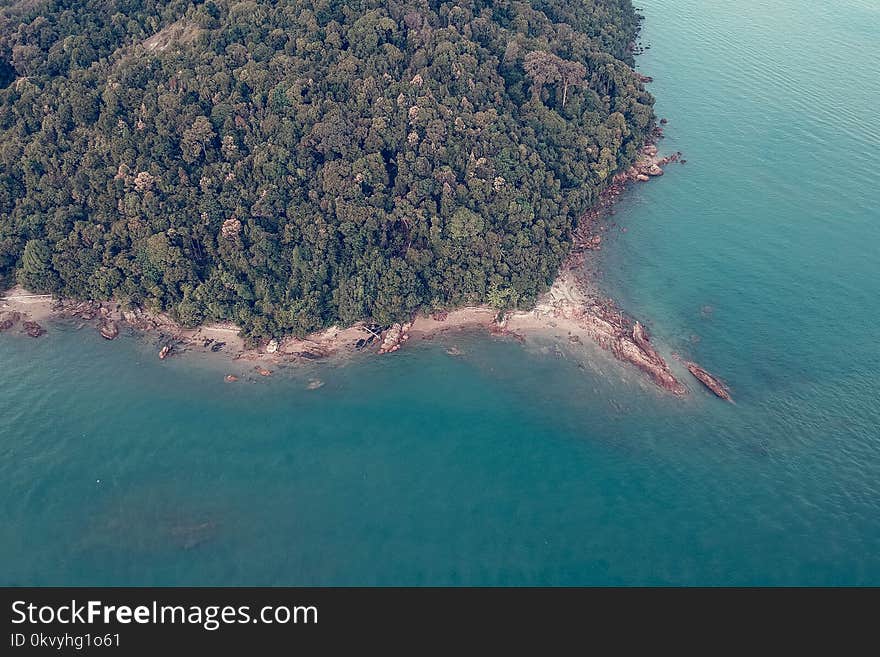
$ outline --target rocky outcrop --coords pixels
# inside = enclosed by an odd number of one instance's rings
[[[237,376],[233,375],[230,374],[225,377],[225,382],[230,383],[236,382],[239,380]]]
[[[0,332],[8,330],[12,328],[21,318],[20,313],[13,311],[0,314]]]
[[[378,352],[380,354],[392,353],[399,350],[402,344],[409,339],[408,332],[412,325],[408,322],[403,324],[397,323],[394,324],[385,332],[382,343]]]
[[[677,152],[670,155],[661,157],[655,144],[649,144],[642,149],[635,163],[628,169],[616,175],[612,182],[612,187],[620,187],[634,181],[644,182],[653,177],[663,176],[664,172],[662,167],[670,163],[678,161],[682,154]]]
[[[489,324],[488,328],[491,335],[507,337],[513,338],[519,342],[524,343],[525,341],[525,336],[517,331],[511,330],[508,326],[508,318],[506,314],[500,314],[494,321]]]
[[[159,358],[162,360],[166,359],[170,355],[172,351],[172,345],[164,345],[161,349],[159,353]]]
[[[619,359],[631,363],[650,376],[657,385],[676,394],[681,395],[687,392],[686,387],[677,380],[671,372],[668,365],[651,344],[644,328],[639,322],[635,322],[632,330],[627,336],[623,326],[614,327],[618,335],[612,344],[611,350]]]
[[[101,323],[99,327],[99,331],[102,337],[108,340],[114,340],[119,334],[119,330],[118,326],[114,321],[105,319]]]
[[[635,162],[630,168],[615,175],[598,200],[581,218],[573,236],[574,249],[570,253],[550,291],[539,300],[536,311],[572,321],[589,337],[620,360],[631,364],[647,374],[655,384],[678,395],[686,394],[687,387],[675,378],[666,362],[653,346],[643,325],[632,321],[619,311],[611,300],[597,294],[581,274],[584,262],[584,252],[601,249],[602,238],[598,231],[606,229],[599,224],[629,185],[636,182],[644,182],[663,174],[663,166],[680,159],[681,152],[661,157],[655,143],[648,143],[641,150]],[[661,127],[654,130],[653,139],[660,139],[664,135]]]
[[[685,364],[689,372],[709,390],[718,397],[727,401],[732,401],[732,399],[728,386],[712,375],[695,363],[691,362],[686,362]]]
[[[63,316],[71,318],[75,318],[89,321],[101,315],[101,305],[91,301],[81,301],[65,300],[60,303],[60,311]]]
[[[573,271],[567,270],[561,273],[549,292],[542,297],[536,308],[536,312],[571,321],[601,347],[609,351],[617,358],[636,367],[648,375],[655,384],[677,395],[686,394],[687,389],[672,373],[668,365],[652,344],[644,326],[638,322],[633,322],[617,309],[613,302],[589,291],[586,282],[579,281]]]
[[[36,322],[32,321],[24,321],[23,326],[24,332],[29,336],[33,338],[37,338],[45,334],[45,329],[41,325]]]
[[[601,248],[602,237],[597,233],[600,229],[599,221],[617,201],[629,185],[638,182],[644,182],[663,175],[663,167],[672,162],[680,161],[681,153],[677,152],[667,156],[660,156],[657,146],[650,142],[642,148],[634,164],[629,168],[616,174],[601,194],[598,200],[579,220],[578,225],[573,235],[573,248],[567,264],[570,268],[582,255],[584,251],[597,250]],[[655,140],[662,137],[662,129],[657,128],[654,135]]]

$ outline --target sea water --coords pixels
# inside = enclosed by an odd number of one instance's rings
[[[610,219],[603,251],[588,264],[602,271],[601,287],[630,313],[646,322],[663,353],[692,358],[730,383],[737,404],[722,403],[690,380],[691,395],[676,400],[594,347],[548,339],[519,344],[466,332],[411,345],[393,355],[281,369],[266,379],[241,362],[186,355],[160,362],[150,339],[128,335],[107,343],[92,329],[55,324],[42,339],[0,335],[0,585],[261,585],[880,584],[880,190],[876,165],[880,146],[880,7],[875,0],[709,2],[705,0],[643,0],[644,43],[652,47],[637,59],[641,73],[653,76],[658,114],[669,119],[662,151],[683,151],[687,165],[670,165],[664,178],[633,188]]]

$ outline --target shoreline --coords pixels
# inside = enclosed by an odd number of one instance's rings
[[[264,341],[250,348],[234,324],[208,324],[193,328],[182,327],[166,314],[137,309],[123,309],[118,303],[56,299],[50,295],[31,293],[20,287],[11,288],[0,299],[0,333],[16,329],[35,338],[46,332],[38,322],[50,320],[80,321],[82,327],[90,323],[108,341],[117,338],[121,325],[144,334],[156,334],[159,359],[185,352],[220,353],[235,361],[252,361],[263,377],[273,373],[263,366],[309,362],[369,352],[385,355],[400,350],[410,338],[428,340],[448,332],[479,329],[496,336],[505,336],[523,342],[530,336],[545,336],[565,331],[571,344],[592,341],[623,363],[637,368],[659,387],[680,397],[688,393],[688,387],[675,377],[665,359],[656,351],[644,326],[621,311],[613,300],[601,295],[582,270],[588,252],[601,249],[601,222],[629,185],[663,175],[663,167],[680,160],[681,152],[662,157],[653,141],[643,147],[635,165],[616,174],[594,207],[585,213],[572,235],[573,247],[549,291],[541,295],[533,309],[503,312],[486,306],[465,307],[431,314],[418,313],[410,322],[381,327],[362,322],[346,328],[332,327],[301,339],[292,336]],[[662,138],[662,128],[656,128],[654,139]],[[229,383],[238,379],[228,375]]]

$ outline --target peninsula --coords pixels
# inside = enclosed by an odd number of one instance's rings
[[[139,328],[165,327],[172,338],[161,351],[169,356],[177,339],[213,347],[236,333],[256,353],[327,355],[342,341],[362,348],[377,339],[380,353],[398,349],[416,318],[489,315],[494,332],[512,331],[528,317],[546,315],[572,322],[617,356],[643,369],[661,386],[680,394],[684,389],[651,345],[642,326],[586,294],[570,258],[599,245],[600,236],[589,234],[596,212],[628,182],[662,174],[663,160],[651,144],[659,131],[644,78],[632,68],[640,18],[628,0],[466,3],[454,2],[231,2],[128,3],[85,1],[69,12],[65,2],[15,2],[0,11],[0,55],[7,73],[0,95],[0,158],[0,284],[65,299],[57,311],[98,319],[102,336],[115,338],[120,320]]]

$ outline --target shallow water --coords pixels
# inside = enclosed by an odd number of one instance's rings
[[[154,346],[129,336],[108,344],[92,331],[57,325],[42,340],[0,336],[0,584],[880,584],[880,329],[880,221],[875,159],[880,143],[876,106],[880,98],[880,7],[874,2],[645,0],[643,73],[653,76],[658,113],[670,119],[663,151],[683,150],[687,165],[671,165],[663,179],[637,187],[618,208],[600,260],[605,290],[648,324],[664,350],[690,356],[731,383],[737,404],[723,404],[696,387],[683,402],[670,398],[603,354],[536,342],[525,346],[467,334],[415,345],[391,356],[277,372],[270,380],[217,359],[156,359]],[[246,375],[235,385],[222,382],[230,371]],[[325,382],[319,390],[306,389],[312,377]],[[453,343],[463,352],[459,358],[445,352]]]

